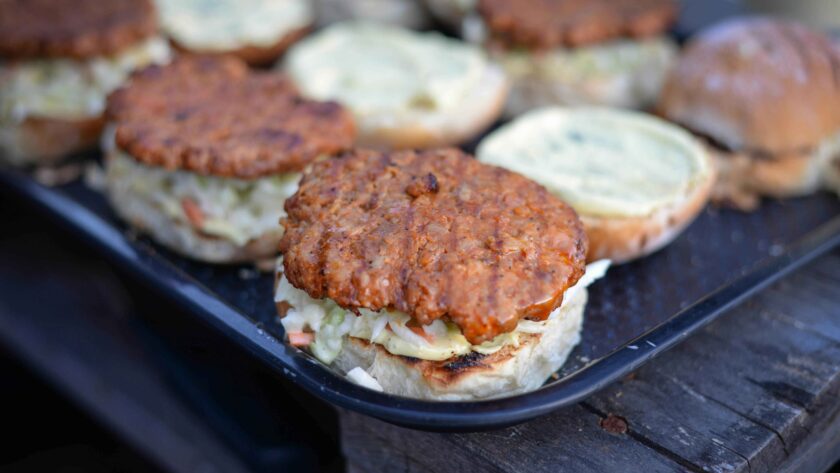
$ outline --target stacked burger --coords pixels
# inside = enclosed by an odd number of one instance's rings
[[[0,161],[16,165],[32,165],[53,163],[71,154],[95,147],[102,129],[106,96],[123,82],[133,70],[152,64],[169,61],[168,43],[158,35],[156,13],[151,0],[116,0],[104,2],[93,0],[63,1],[51,0],[5,0],[0,5],[0,145]]]

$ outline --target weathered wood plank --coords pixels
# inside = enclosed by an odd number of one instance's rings
[[[495,431],[469,434],[437,434],[410,430],[344,411],[342,415],[342,435],[344,452],[349,462],[356,465],[364,471],[388,471],[405,463],[406,458],[415,463],[412,468],[422,467],[430,471],[487,472],[519,472],[526,466],[529,472],[597,472],[610,471],[618,465],[630,465],[647,472],[669,472],[686,470],[687,466],[655,452],[626,434],[611,433],[601,427],[601,417],[578,406],[550,415],[528,424]]]
[[[835,251],[777,284],[724,317],[627,379],[577,406],[546,416],[529,423],[498,431],[472,434],[432,434],[407,430],[353,414],[351,443],[344,446],[352,465],[358,456],[350,452],[358,444],[378,445],[377,455],[405,455],[403,466],[408,471],[565,471],[609,471],[617,469],[637,471],[777,471],[782,464],[787,471],[802,471],[827,465],[840,454],[829,444],[840,435],[840,329],[840,251]],[[625,418],[629,427],[626,434],[609,434],[598,423],[610,413]],[[416,456],[408,451],[447,452],[430,458]],[[381,471],[379,459],[365,464],[363,471]],[[456,457],[470,457],[468,465],[452,460]],[[814,453],[804,458],[800,452],[808,450]]]
[[[835,464],[840,462],[840,428],[840,405],[834,414],[826,417],[822,427],[814,431],[809,437],[807,442],[777,470],[781,473],[807,473],[827,471]]]
[[[767,447],[767,443],[778,439],[770,435],[767,429],[754,423],[732,411],[712,402],[677,379],[667,377],[649,368],[640,372],[635,378],[612,386],[601,395],[596,396],[585,402],[601,413],[620,415],[628,420],[630,430],[639,441],[666,450],[690,463],[694,471],[702,471],[704,467],[714,471],[746,471],[750,469],[748,457],[755,451]]]

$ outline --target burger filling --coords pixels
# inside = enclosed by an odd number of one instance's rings
[[[110,191],[140,199],[162,212],[174,221],[191,227],[203,234],[224,239],[241,246],[267,233],[276,231],[281,217],[285,216],[283,205],[286,199],[296,192],[300,173],[288,173],[248,180],[201,175],[185,171],[170,171],[163,168],[140,163],[126,153],[112,146],[106,165],[107,180]]]
[[[654,102],[676,53],[676,47],[670,39],[661,37],[643,40],[618,40],[600,44],[575,48],[559,48],[544,52],[535,52],[519,49],[500,52],[495,56],[514,84],[513,94],[521,92],[520,88],[530,84],[543,89],[542,94],[553,93],[556,103],[573,105],[580,104],[600,104],[630,107],[641,107]]]
[[[590,80],[596,80],[631,73],[641,75],[645,73],[663,75],[676,53],[676,45],[669,39],[663,36],[641,40],[618,40],[590,46],[571,48],[559,48],[544,52],[533,52],[522,49],[509,50],[499,57],[505,69],[514,79],[526,76],[535,76],[548,80],[561,81],[565,83],[583,83]]]
[[[0,63],[0,121],[18,123],[31,116],[73,120],[99,116],[104,111],[106,96],[124,82],[133,70],[154,63],[163,63],[169,60],[170,54],[168,43],[163,38],[153,37],[114,56],[91,58],[87,60],[59,59],[50,58]]]
[[[329,364],[339,356],[346,335],[379,344],[390,353],[426,360],[440,361],[474,352],[490,355],[507,345],[518,346],[521,333],[541,333],[548,329],[548,324],[558,317],[562,317],[564,309],[573,305],[582,297],[582,290],[604,275],[609,265],[609,261],[603,260],[588,265],[584,276],[565,292],[562,305],[553,311],[545,321],[521,320],[514,331],[502,334],[492,340],[476,345],[469,343],[456,324],[438,319],[427,325],[418,325],[405,313],[390,310],[372,311],[359,308],[358,315],[340,307],[330,299],[313,299],[304,291],[292,286],[282,273],[282,266],[278,264],[279,276],[274,301],[289,305],[281,321],[291,344],[309,349],[313,355],[323,362]]]
[[[161,12],[161,22],[168,34],[180,45],[190,49],[205,51],[220,51],[249,46],[270,47],[281,41],[285,35],[297,29],[305,28],[312,23],[313,18],[309,1],[301,0],[156,0]]]

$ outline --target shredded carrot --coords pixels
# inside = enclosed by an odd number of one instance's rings
[[[306,332],[288,332],[289,343],[293,346],[299,347],[303,346],[307,346],[311,344],[314,340],[314,334]]]
[[[406,325],[409,329],[418,335],[422,337],[428,341],[433,341],[433,337],[429,334],[425,332],[425,331],[422,327],[414,325]]]
[[[181,206],[187,218],[194,227],[201,228],[204,222],[204,215],[198,204],[192,199],[186,197],[181,199]]]

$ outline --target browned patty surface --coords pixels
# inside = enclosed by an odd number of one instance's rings
[[[515,173],[479,162],[457,149],[438,150],[393,152],[355,151],[341,157],[316,163],[303,179],[298,193],[286,201],[285,234],[279,247],[284,256],[284,273],[290,282],[316,299],[330,298],[346,309],[393,309],[405,312],[424,325],[444,316],[458,325],[471,343],[479,343],[514,329],[520,318],[543,319],[561,303],[563,292],[584,274],[587,239],[575,211],[539,185]]]
[[[0,0],[0,57],[11,58],[55,57],[87,58],[93,56],[116,54],[157,32],[156,12],[151,0]]]
[[[117,146],[145,164],[226,177],[253,178],[281,172],[299,171],[319,156],[335,154],[349,148],[354,141],[355,129],[351,114],[336,103],[307,100],[300,97],[289,79],[282,74],[250,71],[243,62],[234,57],[183,57],[166,66],[152,66],[133,75],[129,84],[109,97],[107,115],[116,122],[116,142]]]
[[[539,49],[545,49],[560,46],[578,46],[596,43],[623,36],[640,37],[655,35],[667,29],[677,18],[677,6],[673,0],[480,0],[478,7],[492,39],[510,47],[518,46]]]

